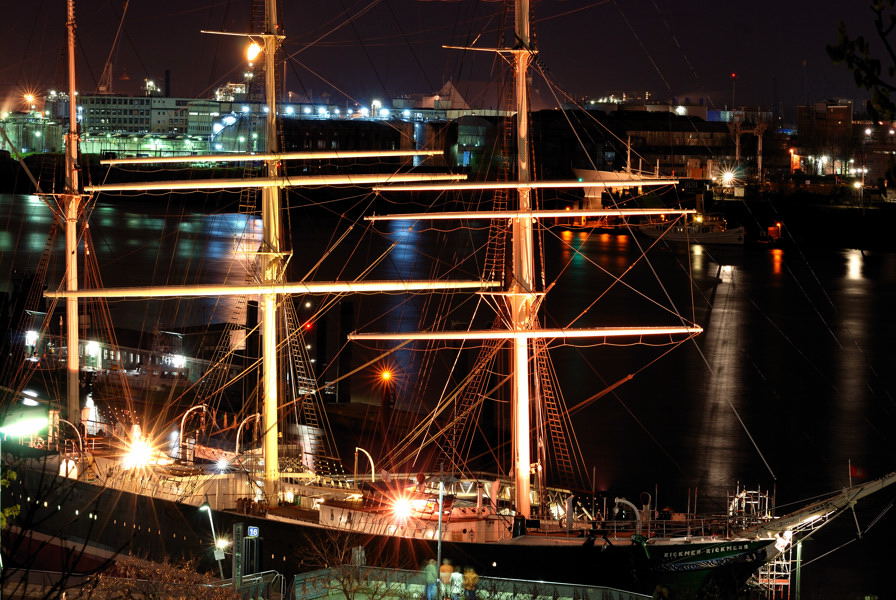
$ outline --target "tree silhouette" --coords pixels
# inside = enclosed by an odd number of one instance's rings
[[[827,46],[827,53],[835,63],[843,63],[851,71],[858,86],[871,92],[868,109],[876,119],[891,119],[896,117],[896,104],[892,95],[896,88],[896,49],[891,38],[896,27],[896,0],[872,0],[870,5],[876,35],[884,49],[884,59],[878,58],[872,53],[871,44],[864,36],[851,37],[844,22],[840,22],[838,30],[838,42]]]

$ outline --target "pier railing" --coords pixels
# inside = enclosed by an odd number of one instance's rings
[[[293,584],[293,600],[419,600],[426,597],[426,582],[422,572],[361,566],[344,565],[339,567],[308,572],[295,576]],[[476,600],[643,600],[651,597],[645,595],[612,588],[537,581],[480,577],[476,592]]]

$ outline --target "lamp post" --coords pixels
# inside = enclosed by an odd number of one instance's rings
[[[441,555],[442,557],[442,539],[443,517],[444,481],[440,479],[439,484],[438,506],[439,510],[437,533],[437,564],[440,569],[442,562]]]
[[[218,539],[215,530],[213,520],[211,506],[206,502],[199,507],[199,510],[207,512],[211,528],[213,540],[213,552],[218,564],[220,577],[224,579],[222,560],[220,557],[223,553],[218,546]]]

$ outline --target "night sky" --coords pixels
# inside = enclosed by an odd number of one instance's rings
[[[865,98],[844,66],[830,63],[824,45],[836,41],[838,21],[845,20],[851,32],[870,34],[872,29],[869,1],[760,0],[749,2],[694,0],[542,0],[534,3],[534,29],[542,63],[559,87],[578,97],[620,90],[649,90],[659,99],[708,97],[717,109],[731,103],[731,72],[737,72],[735,104],[755,106],[782,102],[787,106],[825,98]],[[287,65],[287,89],[320,101],[326,93],[332,102],[341,104],[346,96],[360,103],[415,92],[435,92],[446,79],[486,81],[494,68],[491,54],[443,50],[440,44],[469,44],[481,33],[477,45],[494,46],[504,10],[502,2],[383,0],[284,1],[287,53],[298,53]],[[172,72],[172,96],[206,96],[221,83],[238,80],[243,69],[240,38],[203,35],[199,29],[246,31],[249,0],[132,0],[115,60],[115,92],[132,93],[146,75],[161,80],[166,69]],[[23,89],[64,89],[64,0],[36,0],[5,5],[0,68],[0,91],[7,100],[1,108],[14,109]],[[122,0],[81,0],[76,7],[82,46],[79,56],[80,90],[93,91],[109,53],[122,6]],[[346,14],[356,17],[346,24]]]

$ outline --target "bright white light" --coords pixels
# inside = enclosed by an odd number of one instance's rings
[[[336,108],[333,110],[334,114],[339,115],[340,113],[340,109]]]
[[[303,108],[303,114],[311,114],[312,110],[311,108],[306,106],[306,107]]]
[[[285,113],[288,115],[293,115],[294,113],[294,108],[291,106],[287,106],[285,110]]]
[[[235,116],[233,115],[226,115],[222,120],[225,126],[230,126],[234,124],[237,120]]]
[[[223,150],[223,144],[219,143],[216,143],[214,147],[217,151]]]
[[[138,438],[132,441],[127,451],[122,460],[122,467],[125,469],[142,468],[147,466],[151,463],[153,450],[149,443],[144,438]]]
[[[37,342],[38,338],[38,332],[36,331],[30,330],[25,333],[25,344],[28,346],[35,346]]]
[[[48,423],[48,416],[40,416],[38,417],[31,417],[19,419],[13,422],[0,427],[0,433],[13,437],[19,437],[32,435],[47,427]]]
[[[830,157],[825,155],[822,155],[819,160],[823,164],[828,162]]]
[[[269,108],[268,106],[264,106],[263,109],[263,111],[264,113],[268,113],[270,109]]]
[[[327,114],[327,111],[325,107],[318,107],[317,110],[317,114],[321,116],[323,116]]]
[[[396,518],[402,520],[409,518],[411,514],[411,502],[406,498],[401,497],[395,500],[393,504],[393,512]]]
[[[410,118],[411,116],[411,111],[407,109],[406,109],[402,111],[402,114],[403,118]]]
[[[37,398],[38,396],[37,392],[34,391],[29,389],[30,390],[24,390],[23,389],[22,394],[28,396],[32,398]]]
[[[390,116],[390,113],[389,109],[382,108],[384,109],[380,109],[379,114],[380,117],[386,118]]]
[[[215,543],[216,548],[220,550],[224,550],[230,546],[232,542],[230,540],[223,538],[218,538]]]
[[[375,111],[382,107],[382,103],[379,99],[374,99],[371,103],[371,108]]]
[[[731,171],[725,171],[722,175],[721,179],[723,184],[727,186],[732,184],[735,178],[735,174]]]
[[[98,355],[100,347],[99,343],[95,341],[88,341],[85,347],[86,354],[90,357],[95,357]]]
[[[366,107],[362,107],[359,111],[362,116],[364,117],[368,117],[370,113],[370,109]]]
[[[22,404],[26,406],[38,406],[39,402],[36,400],[32,398],[25,398],[22,400]]]
[[[675,109],[675,114],[682,116],[686,115],[687,113],[687,108],[684,106],[677,106]]]
[[[176,368],[182,368],[186,365],[186,360],[185,356],[176,354],[170,356],[171,365]]]
[[[220,458],[216,463],[216,467],[218,471],[226,471],[230,466],[230,462],[225,458]]]
[[[854,189],[858,189],[857,190],[862,188],[862,184],[861,181],[855,181],[853,184]]]
[[[241,108],[241,112],[244,113],[249,113],[250,111],[250,110],[249,106],[243,105]]]
[[[217,134],[221,132],[224,128],[224,125],[221,123],[214,123],[212,126],[212,130],[213,134]]]
[[[872,133],[872,129],[870,128],[866,128],[864,131],[865,135],[866,135],[870,136]]]

